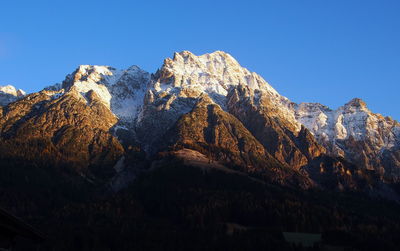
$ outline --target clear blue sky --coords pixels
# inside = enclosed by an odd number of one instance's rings
[[[363,98],[373,111],[400,120],[400,0],[313,0],[235,1],[206,0],[198,1],[87,1],[83,0],[53,1],[15,1],[2,1],[0,8],[0,85],[11,84],[30,92],[39,90],[45,86],[62,81],[65,75],[71,72],[80,64],[103,64],[122,69],[134,64],[153,72],[161,65],[164,58],[172,56],[174,51],[190,50],[197,55],[221,49],[231,54],[245,67],[260,74],[282,94],[296,102],[319,102],[335,108],[355,97]]]

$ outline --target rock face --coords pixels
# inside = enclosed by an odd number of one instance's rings
[[[123,71],[107,66],[82,65],[67,77],[62,83],[47,87],[43,91],[27,95],[10,87],[0,88],[0,145],[2,158],[18,158],[73,167],[80,175],[113,183],[119,188],[137,174],[130,169],[144,165],[137,157],[151,161],[159,152],[172,151],[189,152],[194,151],[226,167],[277,183],[307,187],[315,185],[333,187],[337,189],[361,189],[360,181],[367,182],[373,176],[378,182],[397,183],[400,177],[400,127],[398,122],[370,111],[362,100],[356,98],[337,110],[332,110],[320,104],[303,103],[295,104],[272,88],[262,77],[244,68],[229,54],[219,51],[199,56],[185,50],[165,60],[161,68],[154,74],[149,74],[135,65]]]
[[[0,119],[1,128],[0,133],[1,137],[0,152],[2,158],[23,159],[43,165],[67,166],[83,175],[96,176],[103,178],[113,175],[112,165],[123,153],[123,148],[116,138],[110,134],[109,130],[117,121],[116,117],[108,110],[93,91],[89,92],[84,99],[78,91],[73,90],[57,98],[59,93],[47,91],[31,94],[22,99],[7,106],[3,111],[3,115]]]
[[[181,149],[193,149],[207,156],[210,160],[210,162],[217,161],[238,170],[252,174],[259,174],[269,181],[285,184],[295,184],[304,187],[310,187],[312,183],[307,176],[291,168],[278,160],[268,153],[262,145],[257,140],[236,117],[222,110],[220,106],[214,103],[206,96],[199,100],[192,111],[182,116],[172,128],[167,132],[166,136],[162,141],[174,150]]]
[[[231,89],[228,95],[228,111],[240,119],[243,123],[263,145],[267,151],[280,161],[287,164],[292,167],[297,169],[305,165],[312,159],[325,153],[325,149],[316,142],[314,138],[305,127],[301,127],[301,131],[297,131],[297,124],[293,121],[292,117],[286,117],[287,109],[283,108],[280,104],[276,104],[276,99],[270,97],[269,93],[263,90],[254,90],[246,86],[241,85]]]

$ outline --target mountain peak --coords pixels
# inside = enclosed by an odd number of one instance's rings
[[[74,75],[74,81],[88,81],[97,82],[101,80],[105,76],[111,76],[115,75],[115,69],[108,66],[88,65],[80,65],[72,75]]]
[[[255,73],[250,71],[243,67],[230,55],[222,51],[216,51],[212,53],[205,54],[198,56],[189,51],[175,52],[173,58],[166,58],[163,65],[156,75],[156,81],[158,84],[155,89],[158,91],[165,90],[169,88],[193,88],[199,91],[222,96],[226,96],[230,87],[240,85],[245,85],[253,89],[260,89],[269,90],[270,92],[277,93],[262,77]]]
[[[180,64],[199,64],[197,65],[211,64],[215,67],[219,68],[232,67],[241,68],[240,64],[229,54],[225,52],[221,51],[217,51],[197,56],[193,53],[189,51],[183,51],[181,52],[175,52],[172,59],[168,58],[165,62],[173,63],[172,62]]]
[[[354,98],[347,103],[344,106],[345,109],[356,110],[362,110],[367,111],[368,109],[366,104],[362,99],[358,98]]]
[[[5,85],[7,86],[0,86],[0,93],[8,94],[16,97],[20,97],[26,95],[25,91],[24,91],[20,89],[17,90],[14,86],[10,85]]]
[[[10,85],[5,85],[7,86],[0,86],[0,106],[4,106],[19,99],[26,95],[26,94],[24,91],[20,89],[16,89],[14,86]]]
[[[218,56],[229,57],[233,58],[231,55],[223,51],[218,50],[210,53],[208,53],[201,55],[198,56],[191,52],[187,50],[186,50],[179,52],[175,52],[174,55],[174,59],[176,56],[187,57],[194,57],[192,58],[199,57],[213,57]]]
[[[128,72],[133,71],[143,71],[140,67],[136,65],[133,65],[129,67],[129,69],[128,67],[126,71]]]

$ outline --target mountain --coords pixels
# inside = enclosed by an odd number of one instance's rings
[[[169,58],[165,60],[163,65],[154,75],[144,100],[145,106],[140,114],[140,118],[138,122],[138,127],[141,136],[141,140],[147,148],[152,149],[152,140],[160,136],[182,115],[191,111],[199,98],[204,95],[208,96],[210,100],[225,110],[226,104],[226,96],[230,87],[245,83],[255,88],[261,88],[274,91],[260,76],[241,67],[235,59],[226,53],[219,51],[213,53],[200,56],[196,56],[187,50],[180,53],[175,53],[173,59]],[[145,131],[140,129],[145,127]]]
[[[400,196],[400,124],[391,118],[372,113],[361,99],[354,99],[336,110],[314,103],[295,103],[280,94],[259,75],[244,68],[230,54],[220,51],[198,56],[186,50],[164,60],[162,67],[152,74],[134,66],[122,71],[109,66],[81,65],[60,83],[46,87],[42,91],[27,94],[10,86],[0,88],[0,169],[3,173],[0,179],[0,202],[16,214],[29,216],[34,223],[47,218],[52,219],[41,224],[45,229],[54,230],[54,225],[65,224],[65,232],[69,233],[66,243],[88,243],[69,239],[76,228],[80,229],[79,237],[95,238],[84,231],[84,225],[101,227],[95,220],[107,215],[107,225],[121,232],[121,237],[113,236],[114,246],[124,234],[122,229],[131,229],[135,234],[157,232],[157,237],[169,243],[166,229],[171,227],[181,234],[190,232],[189,240],[206,230],[213,234],[210,243],[228,226],[244,225],[243,229],[267,228],[269,221],[277,229],[290,229],[294,231],[324,231],[349,229],[356,232],[361,241],[367,239],[367,230],[351,222],[360,220],[374,226],[380,222],[387,224],[386,215],[370,214],[362,210],[356,213],[358,205],[374,208],[378,200],[383,200],[388,214],[394,215]],[[384,243],[400,228],[400,221],[395,220],[385,231]],[[53,240],[57,244],[63,237],[59,231],[60,236],[55,236]],[[72,219],[71,225],[66,224],[63,215]],[[327,195],[336,198],[338,202],[326,200]],[[143,225],[125,225],[134,221]],[[102,238],[98,237],[92,243],[100,243]],[[184,246],[191,244],[174,240]],[[152,239],[143,235],[142,241]],[[277,241],[273,235],[270,241]]]
[[[280,94],[259,75],[244,68],[230,55],[221,51],[198,56],[186,50],[165,60],[161,68],[154,74],[147,73],[136,66],[121,70],[106,66],[81,65],[60,84],[47,87],[40,92],[27,95],[22,91],[10,86],[2,87],[2,91],[6,96],[1,120],[2,155],[33,161],[44,161],[72,167],[81,175],[96,179],[95,173],[101,173],[100,180],[114,179],[118,173],[114,170],[135,169],[135,164],[126,163],[133,149],[148,158],[177,145],[199,151],[209,157],[254,174],[254,166],[265,166],[265,161],[277,164],[304,179],[299,183],[306,187],[320,184],[320,180],[310,180],[310,174],[316,172],[310,167],[316,164],[312,160],[341,157],[358,168],[344,171],[343,175],[356,175],[354,170],[360,170],[371,175],[377,175],[383,183],[397,183],[400,175],[399,143],[400,129],[398,121],[370,112],[362,100],[356,99],[334,111],[320,104],[304,103],[296,104]],[[203,119],[214,116],[211,111],[199,113],[199,104],[204,103],[219,114],[217,124],[229,124],[226,133],[220,132]],[[198,136],[185,136],[200,122],[205,124],[199,127]],[[229,142],[228,137],[237,134],[238,129],[241,134],[234,137],[232,143],[221,148],[220,142]],[[184,127],[182,120],[190,116],[197,118]],[[198,141],[187,144],[189,137],[194,137]],[[337,188],[347,185],[338,182]],[[243,142],[242,136],[252,140]],[[280,183],[284,183],[290,179],[280,179]],[[225,152],[224,157],[215,153]],[[23,146],[13,149],[15,144]],[[185,138],[177,139],[178,134]],[[119,168],[110,168],[118,164]],[[247,146],[250,141],[253,146]],[[31,146],[36,146],[28,151]]]

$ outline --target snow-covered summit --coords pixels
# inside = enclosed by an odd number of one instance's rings
[[[255,73],[250,71],[243,67],[229,54],[221,51],[217,51],[212,53],[197,56],[188,51],[183,51],[179,53],[175,53],[173,59],[169,58],[165,59],[164,64],[159,73],[159,79],[155,86],[156,91],[162,91],[174,88],[189,88],[196,89],[201,92],[205,92],[209,94],[216,94],[226,96],[230,86],[246,85],[253,89],[266,89],[273,93],[277,93],[262,77]]]
[[[173,58],[166,58],[162,67],[154,76],[152,83],[152,87],[149,91],[147,97],[147,103],[151,103],[158,99],[162,100],[156,104],[162,104],[158,109],[170,108],[172,103],[177,103],[176,99],[180,97],[187,98],[197,98],[205,94],[210,96],[213,101],[218,104],[224,109],[226,108],[226,97],[231,89],[240,86],[244,86],[252,90],[259,90],[271,99],[283,113],[287,113],[291,102],[286,98],[282,96],[259,75],[241,66],[232,56],[225,52],[219,51],[198,56],[188,51],[184,51],[174,54]],[[178,105],[184,111],[188,109],[186,106],[192,106],[192,102],[188,104]],[[291,120],[298,124],[294,117],[293,112],[291,112]],[[299,131],[301,126],[296,126]]]
[[[10,85],[5,85],[7,86],[0,86],[0,92],[5,94],[9,94],[16,97],[20,97],[26,95],[26,92],[20,89],[16,89],[14,86]]]
[[[132,66],[125,70],[119,70],[109,66],[87,65],[82,65],[77,68],[77,70],[67,76],[61,87],[67,92],[72,90],[76,91],[82,95],[82,98],[86,99],[86,94],[92,90],[96,93],[102,103],[112,110],[115,115],[121,119],[134,119],[139,111],[143,101],[144,93],[150,79],[150,74],[136,66]]]
[[[383,149],[388,149],[396,145],[400,138],[400,124],[396,121],[388,117],[383,117],[382,115],[373,113],[368,109],[366,103],[358,98],[356,98],[335,110],[332,110],[325,106],[315,103],[302,103],[298,105],[295,114],[298,121],[311,131],[318,141],[326,146],[331,148],[333,152],[340,155],[344,155],[344,153],[347,149],[343,147],[342,140],[368,141],[371,150],[380,151]]]
[[[23,90],[19,89],[17,89],[13,86],[11,85],[7,85],[5,86],[0,86],[0,106],[3,106],[15,101],[20,98],[26,95],[26,94]]]

